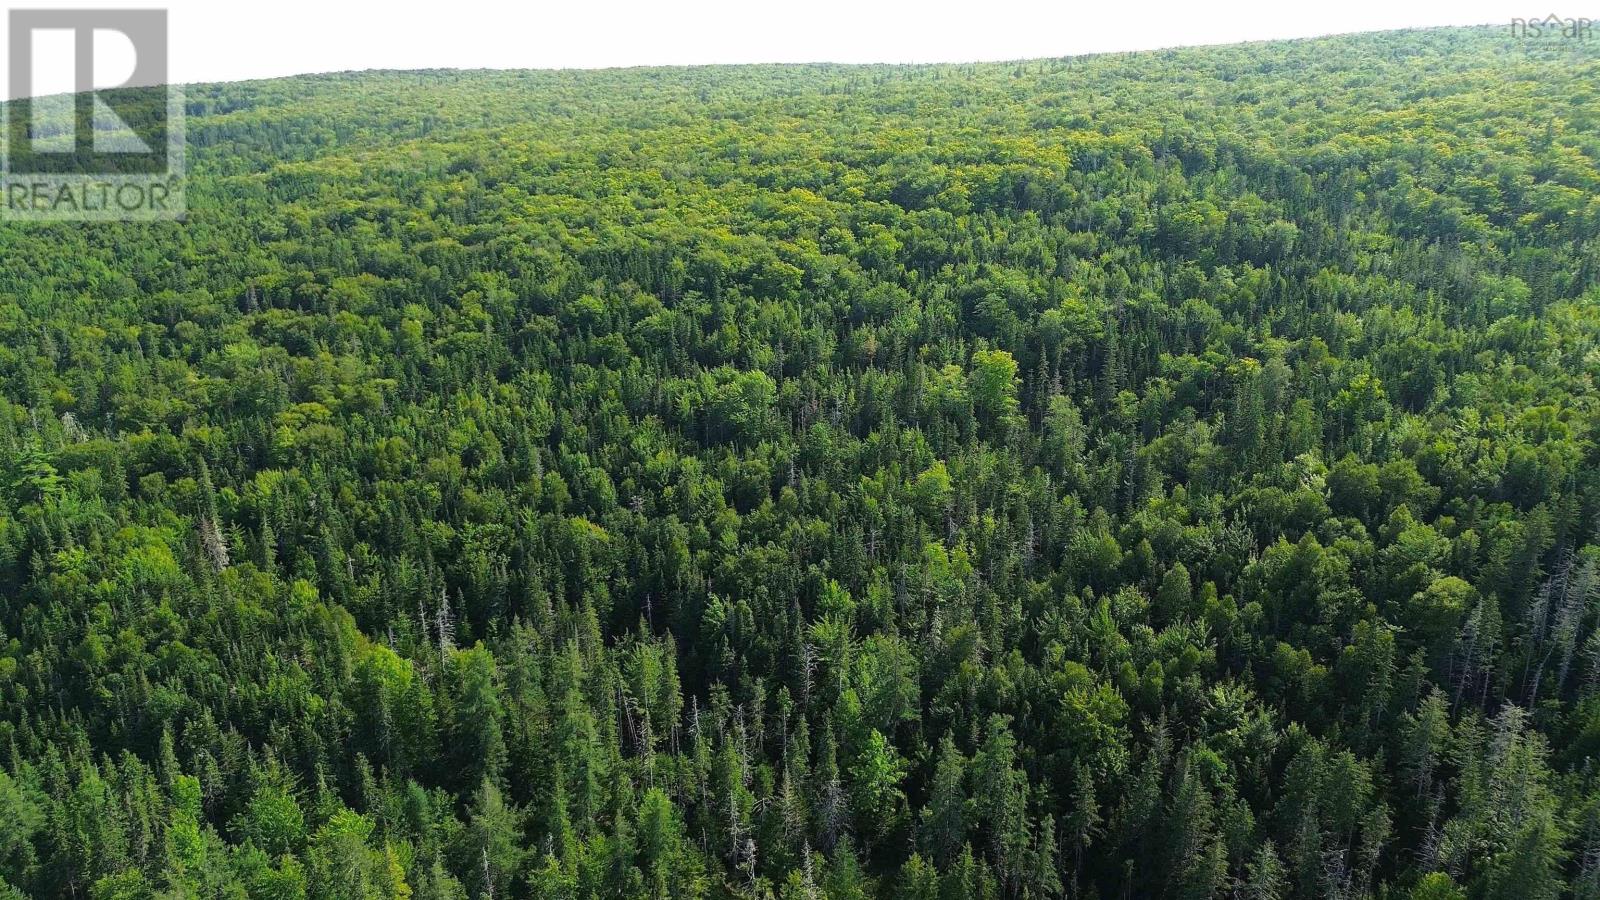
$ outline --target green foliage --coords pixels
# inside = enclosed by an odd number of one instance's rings
[[[192,214],[186,222],[0,227],[0,898],[634,898],[1589,898],[1600,896],[1600,543],[1600,265],[1600,64],[1587,44],[1558,59],[1529,52],[1499,30],[1455,29],[991,65],[343,74],[188,89]]]

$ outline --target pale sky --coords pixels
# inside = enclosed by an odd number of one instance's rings
[[[562,3],[461,0],[430,4],[325,0],[173,0],[165,5],[151,0],[0,0],[6,7],[165,7],[170,10],[171,81],[223,81],[368,68],[540,68],[768,62],[952,62],[1042,57],[1427,26],[1508,23],[1515,16],[1600,17],[1600,1],[1548,0],[1467,0],[1288,2],[1206,0],[1127,2],[1029,2],[1025,0],[816,0],[788,3],[753,0],[577,0]]]

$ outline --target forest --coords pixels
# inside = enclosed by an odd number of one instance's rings
[[[1598,900],[1600,882],[1600,45],[1481,27],[987,64],[350,73],[188,87],[188,216],[183,222],[0,225],[0,898],[294,900],[688,898],[799,900]]]

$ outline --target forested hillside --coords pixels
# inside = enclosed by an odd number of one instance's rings
[[[0,897],[315,900],[530,898],[1505,900],[1600,898],[1600,42],[1539,45],[1483,29],[1411,32],[1131,55],[976,65],[337,75],[189,88],[190,216],[185,223],[0,226]]]

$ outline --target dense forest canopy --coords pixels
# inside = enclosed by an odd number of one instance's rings
[[[1504,28],[1420,31],[1193,50],[979,65],[352,74],[188,88],[189,217],[184,223],[0,226],[0,897],[136,898],[1102,898],[1549,900],[1600,894],[1600,43],[1515,40]]]

